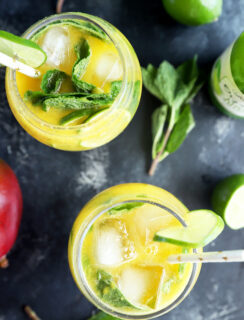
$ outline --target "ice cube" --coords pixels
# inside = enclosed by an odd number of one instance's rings
[[[161,285],[162,273],[162,268],[156,267],[149,268],[145,268],[133,266],[129,266],[123,270],[120,275],[118,282],[118,286],[120,290],[123,294],[132,304],[137,305],[146,305],[151,307],[155,307],[155,304],[157,300],[158,295],[159,285]]]
[[[101,83],[101,89],[105,86],[107,82],[112,82],[112,81],[121,79],[123,71],[122,66],[120,59],[120,57],[114,53],[109,52],[109,53],[102,55],[98,61],[95,72],[97,77],[100,79]]]
[[[125,269],[124,269],[119,279],[118,284],[119,288],[126,298],[130,301],[138,304],[142,303],[142,299],[150,283],[150,278],[147,271],[145,269],[145,271],[135,267],[129,267]]]
[[[52,66],[57,67],[61,65],[65,60],[68,54],[69,48],[69,40],[70,42],[68,31],[63,27],[56,26],[58,27],[53,27],[48,30],[43,39],[41,45],[42,49],[46,52],[47,55],[47,59],[46,63]]]
[[[95,255],[98,265],[114,266],[118,265],[126,261],[134,258],[136,254],[135,249],[133,242],[129,240],[126,228],[124,223],[119,220],[115,219],[106,219],[98,225],[95,232],[96,236],[95,241]]]
[[[137,233],[143,245],[148,244],[152,241],[154,234],[161,229],[168,226],[172,221],[174,219],[171,214],[159,207],[154,205],[146,204],[143,206],[138,208],[134,216],[135,225],[136,227]]]

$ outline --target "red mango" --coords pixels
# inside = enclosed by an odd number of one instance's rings
[[[23,203],[21,190],[16,176],[13,171],[4,161],[0,159],[0,267],[8,267],[8,261],[6,256],[13,246],[16,240],[19,228],[22,215],[22,211]]]

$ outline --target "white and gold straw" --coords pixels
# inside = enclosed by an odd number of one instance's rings
[[[190,263],[211,263],[232,262],[244,262],[244,250],[233,250],[229,251],[207,252],[200,253],[184,254],[174,255],[170,255],[168,258],[168,262],[171,264]]]
[[[33,78],[37,78],[40,77],[41,73],[37,70],[17,60],[17,58],[13,58],[0,52],[0,64],[20,72],[28,76]]]

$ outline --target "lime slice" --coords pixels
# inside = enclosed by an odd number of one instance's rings
[[[215,188],[212,197],[212,204],[213,208],[218,214],[222,216],[228,226],[233,229],[239,229],[244,228],[244,174],[239,174],[228,177],[220,182]]]
[[[47,57],[45,52],[34,42],[17,36],[5,31],[0,30],[0,52],[12,58],[17,58],[21,62],[31,67],[36,68],[43,64],[46,60]]]
[[[154,239],[156,241],[166,242],[188,248],[197,248],[205,246],[216,238],[222,231],[224,227],[224,223],[221,217],[217,215],[213,212],[209,210],[197,210],[189,212],[187,219],[187,227],[180,226],[176,227],[173,227],[161,230],[155,234]]]
[[[198,25],[210,23],[217,20],[220,15],[222,11],[222,0],[212,0],[208,1],[198,0],[162,0],[164,6],[167,13],[180,23],[188,25]]]

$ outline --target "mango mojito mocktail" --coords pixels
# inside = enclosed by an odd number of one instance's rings
[[[15,71],[8,69],[6,76],[6,88],[9,104],[15,116],[24,129],[39,141],[55,148],[66,150],[84,150],[98,147],[115,138],[128,124],[132,118],[138,106],[141,93],[141,75],[139,63],[133,49],[125,37],[114,27],[100,18],[80,13],[64,13],[64,14],[52,16],[40,21],[25,32],[24,37],[33,41],[39,45],[47,55],[45,63],[37,69],[42,73],[40,78],[32,78]]]
[[[184,253],[193,250],[172,244],[154,241],[154,234],[160,230],[181,225],[188,213],[187,208],[171,194],[162,189],[149,185],[135,183],[115,186],[102,192],[92,199],[82,210],[76,220],[70,235],[69,248],[69,259],[71,271],[78,286],[86,297],[99,308],[120,318],[152,318],[169,311],[180,303],[191,290],[199,274],[200,267],[190,263],[170,265],[167,261],[168,255]]]

